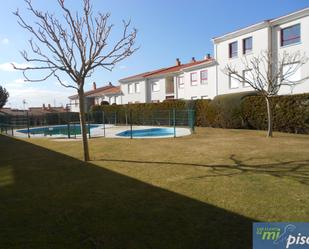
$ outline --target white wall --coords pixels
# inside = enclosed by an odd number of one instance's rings
[[[225,41],[215,44],[215,57],[218,63],[217,69],[217,73],[218,95],[233,93],[248,91],[254,90],[250,87],[244,86],[242,82],[239,82],[238,88],[230,88],[230,82],[228,74],[227,76],[223,71],[227,64],[234,66],[240,74],[244,69],[242,61],[247,58],[249,61],[252,56],[257,56],[264,50],[268,50],[268,28],[262,28],[262,29],[239,36],[235,38],[229,39]],[[243,55],[243,39],[247,38],[252,36],[252,52],[246,55]],[[238,56],[235,58],[229,58],[229,44],[235,41],[239,42],[238,43]]]
[[[153,79],[149,79],[147,82],[147,92],[150,97],[148,100],[150,101],[148,102],[157,102],[157,101],[161,102],[165,100],[166,98],[165,80],[165,78],[155,78]],[[160,88],[159,91],[152,91],[152,85],[154,82],[158,82]]]
[[[278,49],[278,57],[282,56],[284,52],[292,54],[299,52],[303,55],[305,53],[308,58],[309,54],[309,17],[307,16],[294,21],[287,22],[283,24],[275,26],[273,29],[273,47]],[[300,24],[301,28],[301,42],[299,43],[288,45],[281,48],[281,34],[280,29],[288,27],[296,24]],[[309,92],[309,80],[307,80],[292,88],[288,86],[285,86],[280,89],[279,94],[295,94],[300,93]],[[301,78],[309,77],[309,61],[300,69],[301,73]]]
[[[79,103],[78,99],[71,100],[70,98],[70,108],[71,112],[79,112]]]
[[[121,87],[121,90],[123,94],[122,99],[122,104],[135,103],[137,102],[144,103],[146,102],[146,81],[144,80],[142,81],[135,81],[123,83],[122,82],[120,83]],[[129,93],[128,89],[128,85],[133,83],[133,84],[138,83],[139,83],[140,88],[140,92],[138,94],[134,89],[134,93]]]
[[[192,70],[187,69],[184,73],[179,76],[184,76],[184,88],[179,88],[179,85],[177,85],[178,98],[181,99],[185,99],[189,100],[193,98],[191,97],[195,97],[198,99],[206,98],[208,99],[212,99],[215,97],[216,93],[216,82],[215,67],[214,65],[212,66],[207,66],[197,69],[190,69]],[[209,71],[208,72],[208,79],[206,84],[202,84],[201,81],[201,71],[205,70]],[[191,73],[196,73],[197,75],[197,80],[196,85],[191,85]]]

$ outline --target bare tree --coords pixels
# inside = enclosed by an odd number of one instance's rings
[[[85,115],[84,88],[85,80],[92,76],[95,69],[102,68],[111,72],[117,63],[132,55],[138,49],[135,45],[137,30],[135,29],[130,30],[130,22],[123,21],[123,30],[118,41],[114,42],[110,41],[110,35],[114,25],[109,24],[110,13],[103,14],[99,12],[95,17],[93,14],[93,10],[90,0],[83,0],[83,11],[81,17],[78,12],[73,14],[71,10],[66,7],[65,0],[57,0],[58,5],[62,18],[57,18],[55,14],[36,10],[33,6],[31,0],[25,0],[28,10],[35,20],[33,23],[28,23],[18,10],[14,13],[17,17],[19,25],[30,33],[33,37],[29,42],[32,54],[30,57],[26,51],[21,52],[22,57],[31,65],[24,68],[19,68],[13,65],[15,69],[22,70],[26,81],[33,82],[38,82],[46,80],[54,76],[62,86],[76,89],[79,97],[79,103],[80,109],[79,113],[85,161],[90,160],[87,136]],[[34,70],[42,70],[45,74],[42,78],[36,79],[30,77],[28,73]],[[60,76],[67,74],[73,83],[68,85]]]
[[[267,105],[268,127],[267,137],[273,137],[273,122],[272,124],[273,114],[271,102],[271,97],[277,95],[281,87],[286,86],[293,88],[304,81],[309,78],[309,77],[300,78],[296,79],[293,77],[303,65],[307,63],[308,59],[305,55],[298,52],[291,54],[284,52],[280,55],[275,55],[268,51],[263,51],[257,56],[253,56],[249,59],[246,57],[242,60],[241,67],[243,71],[239,72],[234,65],[229,64],[224,68],[223,72],[233,79],[241,82],[250,86],[262,96],[264,97]]]

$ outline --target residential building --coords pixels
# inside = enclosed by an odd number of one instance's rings
[[[44,104],[43,103],[42,107],[30,107],[26,110],[16,109],[8,108],[4,108],[0,109],[0,114],[15,116],[25,116],[26,114],[27,113],[32,116],[38,116],[51,113],[63,113],[68,111],[68,109],[62,106],[58,107],[52,107],[49,103],[47,106]]]
[[[272,53],[274,63],[278,63],[278,59],[282,56],[284,52],[291,54],[299,52],[309,56],[309,7],[302,10],[274,19],[264,21],[236,31],[217,37],[213,39],[214,47],[214,57],[216,61],[216,73],[217,95],[247,91],[252,91],[251,87],[234,79],[223,72],[224,67],[228,64],[233,65],[237,71],[249,76],[249,72],[245,71],[242,61],[247,60],[249,61],[253,56],[256,57],[260,55],[262,51],[268,51]],[[309,92],[309,82],[308,80],[292,88],[287,86],[281,88],[278,94],[291,94]],[[292,76],[294,81],[302,79],[309,76],[309,62],[302,67]]]
[[[119,86],[115,86],[111,83],[110,83],[106,86],[105,86],[98,88],[97,87],[95,82],[93,82],[93,89],[84,93],[85,97],[85,110],[87,111],[94,105],[99,105],[103,102],[107,102],[110,104],[121,104],[122,102],[122,94]],[[79,99],[77,94],[69,97],[70,101],[70,107],[71,111],[75,112],[79,112]]]
[[[197,60],[193,57],[190,62],[183,64],[178,58],[175,65],[127,77],[119,80],[120,86],[117,87],[112,85],[107,86],[97,89],[94,82],[93,90],[85,93],[86,100],[85,103],[87,111],[92,104],[99,104],[103,101],[107,101],[111,104],[119,104],[142,103],[160,102],[171,99],[212,99],[216,96],[225,94],[249,91],[253,90],[250,86],[242,82],[236,80],[230,75],[224,74],[224,68],[228,65],[232,65],[245,76],[250,77],[250,70],[245,70],[243,61],[259,56],[263,52],[267,51],[272,53],[273,59],[273,63],[278,63],[278,59],[286,52],[290,54],[297,53],[306,54],[309,58],[309,8],[301,10],[281,17],[268,20],[240,29],[212,39],[214,46],[214,57],[212,58],[209,54],[201,60]],[[291,88],[287,86],[281,88],[278,94],[288,94],[305,93],[309,92],[309,79]],[[309,76],[309,61],[293,75],[291,80],[296,81]],[[78,102],[78,95],[70,96],[71,107],[73,111],[78,111],[79,107]]]
[[[197,61],[193,57],[190,63],[182,64],[180,60],[176,58],[176,65],[132,76],[119,80],[123,95],[122,104],[139,103],[161,102],[168,99],[183,99],[206,98],[213,98],[215,95],[215,61],[208,55],[203,60]]]

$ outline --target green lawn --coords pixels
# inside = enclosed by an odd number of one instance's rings
[[[81,143],[77,141],[55,141],[43,139],[18,140],[0,135],[0,248],[9,249],[74,249],[79,248],[88,249],[170,249],[177,248],[190,249],[251,248],[251,227],[253,221],[309,221],[309,136],[276,133],[273,139],[265,139],[265,132],[201,128],[192,136],[174,139],[131,140],[127,139],[91,139],[90,145],[93,161],[86,163],[81,161]]]

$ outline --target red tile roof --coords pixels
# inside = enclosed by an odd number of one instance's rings
[[[104,91],[104,95],[108,95],[121,94],[121,90],[120,86],[116,86],[118,87],[115,87],[108,89]]]
[[[204,63],[213,61],[213,58],[209,58],[202,60],[174,66],[170,67],[163,68],[156,70],[139,74],[124,78],[119,81],[127,81],[137,79],[141,79],[149,77],[161,75],[170,73],[174,73],[179,72],[184,69],[187,68],[194,66],[196,66]]]
[[[94,97],[100,95],[102,95],[111,91],[115,91],[116,94],[116,90],[119,91],[120,91],[120,89],[117,85],[117,87],[111,84],[109,84],[109,85],[97,88],[94,90],[87,91],[84,93],[85,97]],[[69,99],[77,99],[78,97],[77,93],[76,95],[70,96],[69,95]]]

